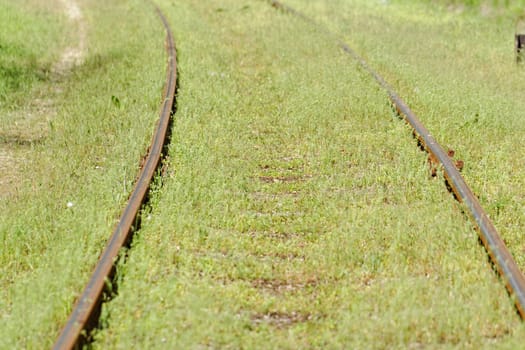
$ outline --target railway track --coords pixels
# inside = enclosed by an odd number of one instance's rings
[[[175,96],[177,85],[177,72],[176,51],[172,32],[165,16],[157,6],[153,5],[166,31],[167,70],[162,102],[158,121],[149,148],[149,152],[144,160],[133,190],[117,224],[83,292],[77,301],[67,321],[54,345],[54,349],[65,349],[80,348],[90,341],[90,333],[98,324],[102,303],[110,298],[110,289],[121,249],[130,243],[134,232],[140,227],[139,211],[148,200],[148,192],[155,175],[162,162],[163,151],[169,137],[169,128],[171,124],[171,119],[175,106]]]
[[[147,200],[149,186],[162,160],[162,151],[166,141],[174,103],[177,80],[176,54],[173,36],[166,19],[158,8],[156,10],[166,30],[167,35],[166,46],[168,57],[168,64],[166,81],[159,121],[146,159],[128,203],[91,277],[54,346],[54,349],[69,349],[81,346],[90,340],[90,331],[97,326],[101,305],[107,297],[107,287],[112,278],[121,248],[129,242],[140,221],[139,212],[142,206]],[[496,229],[480,205],[478,200],[467,185],[451,159],[407,105],[384,79],[371,68],[352,48],[337,38],[337,35],[321,27],[317,23],[300,12],[278,1],[268,0],[273,7],[299,17],[322,30],[337,41],[342,50],[358,62],[377,82],[386,92],[397,113],[411,126],[420,146],[440,163],[446,180],[457,200],[464,204],[476,226],[480,237],[494,265],[505,282],[507,289],[514,299],[516,307],[522,319],[525,318],[525,278],[504,243]]]
[[[411,127],[419,146],[427,152],[431,158],[437,161],[442,169],[447,186],[453,192],[454,196],[459,202],[463,203],[476,227],[479,237],[485,248],[495,268],[504,282],[508,292],[513,299],[518,313],[523,321],[525,317],[525,278],[494,225],[465,181],[454,163],[442,146],[437,142],[428,130],[409,107],[377,71],[372,69],[362,57],[334,33],[323,27],[310,18],[299,11],[277,0],[268,0],[271,6],[284,12],[300,18],[317,28],[336,41],[341,49],[359,63],[362,68],[371,75],[378,84],[384,89],[398,116],[404,119]]]

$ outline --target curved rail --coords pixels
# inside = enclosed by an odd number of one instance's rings
[[[521,318],[525,320],[525,278],[495,227],[481,206],[477,198],[472,192],[448,155],[405,103],[385,80],[368,65],[366,61],[344,42],[337,37],[334,33],[320,26],[313,20],[296,10],[276,0],[268,0],[274,8],[280,9],[301,18],[309,23],[314,25],[336,40],[341,49],[353,57],[379,84],[387,93],[398,114],[411,126],[419,142],[429,154],[434,156],[442,165],[445,178],[459,201],[464,203],[468,209],[471,217],[474,221],[480,238],[499,274],[504,281],[508,291],[513,298],[518,312]]]
[[[162,151],[166,141],[175,99],[177,79],[176,53],[173,36],[167,20],[158,7],[154,6],[166,30],[166,48],[168,56],[166,84],[165,84],[159,120],[150,147],[150,151],[141,170],[133,191],[117,225],[112,234],[100,258],[92,275],[55,344],[53,349],[70,349],[79,347],[86,342],[89,331],[94,328],[98,320],[107,282],[113,274],[120,249],[130,240],[134,229],[134,224],[138,217],[139,210],[146,199],[150,184],[161,161]]]

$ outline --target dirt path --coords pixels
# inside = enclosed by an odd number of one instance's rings
[[[59,61],[54,66],[52,72],[59,74],[65,74],[77,65],[81,64],[85,55],[86,47],[86,25],[84,20],[82,11],[75,0],[60,0],[65,12],[71,23],[72,27],[76,28],[77,37],[77,41],[70,46],[66,47],[63,52]]]
[[[26,154],[31,151],[26,146],[37,140],[44,138],[49,120],[53,118],[56,113],[53,100],[55,95],[61,93],[60,82],[75,66],[82,64],[86,53],[86,23],[81,9],[78,4],[78,0],[54,0],[52,6],[56,6],[57,11],[65,13],[70,23],[72,41],[63,50],[58,61],[52,67],[51,87],[45,91],[35,93],[35,97],[28,106],[13,112],[12,125],[6,126],[6,132],[15,142],[8,140],[0,145],[0,199],[8,198],[16,193],[20,184],[21,173],[27,161]]]

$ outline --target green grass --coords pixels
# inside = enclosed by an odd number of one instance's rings
[[[16,149],[18,145],[28,143],[38,137],[37,127],[25,122],[29,120],[36,121],[30,114],[35,114],[35,107],[31,97],[35,97],[34,91],[38,90],[42,85],[49,84],[51,67],[53,62],[58,59],[61,39],[61,33],[64,29],[64,23],[63,18],[48,10],[44,4],[28,0],[20,2],[10,1],[3,2],[0,6],[0,121],[2,127],[0,131],[0,147],[3,151],[7,144]],[[13,114],[21,110],[25,111],[17,116]],[[33,107],[32,112],[29,105]]]
[[[162,2],[176,33],[181,85],[170,153],[170,175],[155,194],[144,226],[135,241],[125,265],[120,266],[119,295],[103,309],[106,328],[98,332],[94,348],[413,348],[513,348],[522,344],[525,333],[501,282],[494,275],[470,222],[439,179],[430,179],[425,153],[419,152],[408,128],[390,111],[385,93],[324,34],[260,1],[217,0],[204,3],[186,1]],[[336,18],[330,26],[352,36],[369,58],[397,87],[418,113],[443,107],[439,99],[420,101],[406,89],[418,87],[423,94],[438,88],[434,79],[414,82],[418,67],[427,67],[429,52],[403,64],[396,62],[404,51],[399,39],[417,37],[416,24],[435,33],[446,28],[442,21],[484,23],[476,17],[445,17],[424,25],[424,19],[440,9],[418,5],[414,14],[401,4],[391,6],[387,16],[368,1],[294,3],[322,19],[325,12]],[[459,147],[460,137],[441,124],[437,114],[433,119],[424,118],[439,139],[454,147],[467,162],[467,179],[492,179],[478,169],[467,147]],[[511,54],[477,41],[474,50],[480,56],[492,50],[511,60],[509,71],[514,70]],[[449,99],[474,104],[455,95],[454,83],[441,87]],[[491,126],[488,116],[483,125],[473,124],[486,132]],[[413,17],[413,27],[402,30],[402,23]],[[486,147],[484,143],[471,137],[472,147]],[[457,44],[467,46],[466,40],[456,33]],[[382,37],[374,25],[378,22],[386,32]],[[428,45],[440,45],[430,37]]]
[[[218,0],[202,1],[159,1],[172,24],[177,46],[180,87],[166,177],[156,182],[139,231],[124,263],[118,266],[118,296],[103,307],[103,329],[97,331],[93,348],[109,349],[150,348],[450,348],[520,348],[525,332],[502,283],[493,272],[470,221],[445,188],[442,177],[430,178],[426,155],[418,149],[409,128],[393,114],[384,91],[323,32],[260,1]],[[45,133],[25,146],[18,190],[0,202],[0,348],[50,348],[89,275],[129,193],[156,120],[165,69],[162,26],[149,5],[138,0],[105,2],[90,0],[82,3],[88,30],[88,55],[83,64],[58,81],[34,80],[32,73],[18,77],[18,87],[4,94],[13,124],[32,107],[24,102],[43,95],[51,99],[53,112],[44,119]],[[287,1],[339,34],[384,75],[442,144],[454,148],[466,165],[464,173],[523,268],[525,263],[520,236],[522,229],[523,157],[515,151],[523,133],[521,120],[523,69],[515,66],[512,45],[515,12],[512,7],[485,14],[475,10],[459,12],[431,2],[344,0]],[[30,62],[31,72],[50,67],[66,43],[56,38],[64,19],[47,28],[56,46],[20,55]],[[30,22],[35,14],[26,8],[29,0],[9,7]],[[43,7],[38,16],[62,18],[58,9]]]
[[[25,89],[27,104],[10,103],[11,126],[18,124],[30,111],[43,120],[43,126],[32,127],[45,129],[38,141],[28,143],[17,171],[17,190],[0,200],[0,349],[24,348],[33,349],[49,348],[53,344],[73,305],[88,278],[130,192],[142,157],[146,152],[158,115],[165,73],[164,30],[151,5],[140,1],[122,1],[102,2],[93,0],[80,3],[87,26],[88,53],[83,64],[66,75],[43,81],[40,85]],[[51,38],[40,38],[49,45],[47,68],[55,62],[66,43],[57,38],[56,42],[64,46],[53,47]],[[22,16],[28,24],[33,17],[24,6],[25,2],[10,5],[20,16],[7,19],[17,20]],[[49,100],[48,115],[41,115],[37,107],[32,107],[35,97]],[[61,7],[40,9],[49,18],[55,18],[63,26]],[[31,78],[20,76],[20,86],[31,85]],[[23,39],[12,38],[22,45]],[[7,100],[12,101],[13,90]]]
[[[51,58],[50,54],[57,51],[53,44],[58,36],[61,22],[52,16],[38,11],[41,6],[36,5],[32,9],[26,4],[18,5],[13,1],[8,1],[0,4],[0,106],[5,108],[7,104],[12,105],[15,97],[19,98],[25,93],[37,82],[45,80],[50,67]],[[55,25],[47,25],[54,20]]]
[[[451,9],[455,9],[453,6],[465,6],[472,9],[479,10],[486,10],[490,8],[499,10],[500,9],[505,9],[505,11],[510,11],[514,13],[519,15],[523,14],[523,8],[525,5],[525,1],[521,0],[457,0],[428,0],[427,3],[433,3],[443,5],[452,6]],[[414,3],[409,0],[400,0],[409,3]]]
[[[521,209],[523,181],[521,174],[524,159],[515,149],[521,142],[523,127],[521,112],[525,107],[520,91],[525,82],[522,66],[516,66],[513,49],[514,15],[507,13],[486,17],[469,14],[454,14],[444,9],[411,4],[407,2],[384,8],[369,8],[370,18],[368,22],[357,16],[350,18],[338,15],[343,4],[334,2],[324,8],[311,6],[318,18],[339,33],[354,33],[344,37],[370,59],[373,66],[392,83],[440,143],[456,150],[458,157],[464,159],[466,164],[464,175],[501,232],[521,267],[525,269],[525,258],[520,241],[523,228],[523,213]],[[373,45],[376,37],[382,37],[382,45]],[[330,21],[323,17],[330,15]]]
[[[49,73],[52,62],[58,54],[59,47],[55,44],[59,41],[60,32],[63,28],[61,18],[43,10],[44,6],[38,3],[6,1],[0,4],[0,172],[0,198],[15,192],[18,173],[14,168],[20,165],[28,152],[27,146],[41,137],[41,124],[37,120],[45,118],[34,118],[35,111],[29,107],[31,100],[28,96],[49,80]],[[16,119],[14,116],[15,112],[24,110]]]

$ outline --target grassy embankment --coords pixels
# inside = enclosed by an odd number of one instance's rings
[[[522,346],[525,332],[501,283],[491,270],[474,230],[439,179],[430,179],[425,154],[418,150],[408,128],[392,114],[383,91],[327,37],[301,21],[275,11],[263,1],[214,0],[206,2],[162,1],[174,29],[179,50],[180,92],[170,154],[170,171],[162,189],[154,194],[151,209],[125,266],[120,267],[119,296],[104,308],[104,319],[108,328],[99,333],[94,348],[405,348],[417,347],[486,348]],[[443,144],[453,147],[466,162],[465,174],[505,235],[522,266],[519,244],[512,244],[518,228],[523,215],[517,208],[519,198],[509,191],[524,180],[514,173],[523,164],[510,148],[520,135],[519,113],[512,113],[522,102],[515,98],[523,80],[513,64],[512,46],[503,40],[510,25],[505,16],[494,23],[473,13],[454,15],[434,6],[382,5],[364,1],[289,1],[328,24],[328,15],[334,17],[331,28],[345,35],[400,92]],[[406,43],[416,42],[419,49],[411,49]]]
[[[50,347],[67,317],[73,302],[87,280],[126,199],[138,170],[139,161],[149,143],[154,124],[157,118],[165,72],[164,31],[152,7],[144,1],[85,1],[79,2],[86,23],[87,49],[83,64],[66,74],[53,74],[51,68],[59,59],[64,49],[78,38],[59,1],[9,1],[0,4],[0,81],[1,147],[13,160],[10,191],[1,191],[0,208],[0,349],[41,349]]]

